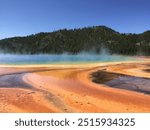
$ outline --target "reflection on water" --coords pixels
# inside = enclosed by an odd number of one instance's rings
[[[147,94],[150,94],[150,79],[146,78],[137,77],[131,76],[119,76],[119,77],[110,81],[106,82],[106,85],[116,88],[118,88],[130,90],[140,92]]]
[[[92,81],[98,84],[104,84],[110,87],[123,89],[135,91],[140,92],[146,94],[150,94],[150,80],[149,78],[145,78],[133,76],[126,75],[124,74],[120,74],[111,72],[103,71],[105,70],[100,70],[96,72],[93,72],[91,75]]]
[[[0,54],[0,64],[45,64],[62,63],[77,63],[82,62],[86,63],[93,62],[108,62],[119,61],[134,60],[134,58],[129,57],[125,56],[115,55],[104,55],[88,54],[69,55],[68,54],[56,55],[42,55],[44,54],[36,55],[23,55],[7,54]]]

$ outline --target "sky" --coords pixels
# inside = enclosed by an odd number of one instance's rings
[[[17,36],[23,36],[37,33],[42,32],[49,32],[61,29],[68,28],[66,29],[79,28],[93,26],[104,25],[122,33],[141,33],[147,30],[150,30],[150,0],[0,0],[0,39]]]

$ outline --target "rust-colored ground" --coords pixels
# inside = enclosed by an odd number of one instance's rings
[[[92,82],[91,73],[95,72],[99,70],[104,70],[108,72],[123,74],[133,76],[141,77],[150,78],[150,73],[144,70],[150,69],[150,62],[134,62],[132,63],[108,63],[88,65],[84,64],[85,65],[59,66],[43,66],[14,67],[10,67],[1,66],[0,69],[0,112],[150,112],[150,95],[132,91],[121,89],[113,88],[109,87],[104,84],[97,84]]]

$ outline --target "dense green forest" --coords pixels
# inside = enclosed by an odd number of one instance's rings
[[[69,30],[65,29],[52,32],[48,33],[39,33],[34,35],[30,35],[25,37],[16,37],[4,39],[0,40],[0,52],[7,53],[31,54],[43,53],[44,54],[60,54],[66,52],[70,54],[76,54],[84,51],[85,52],[93,52],[100,53],[100,52],[104,46],[106,48],[113,54],[135,55],[139,54],[144,55],[150,55],[150,31],[147,31],[143,33],[139,34],[126,34],[120,33],[116,31],[105,26],[92,26],[94,27],[90,27],[75,29],[71,29]]]

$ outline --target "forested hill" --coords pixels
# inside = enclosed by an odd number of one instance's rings
[[[88,52],[93,51],[97,53],[99,53],[100,52],[102,47],[108,48],[110,51],[110,53],[120,54],[131,55],[141,54],[144,55],[150,55],[150,31],[147,31],[141,34],[122,34],[105,26],[93,26],[95,27],[90,27],[78,29],[73,29],[69,30],[65,29],[56,31],[55,32],[45,33],[39,33],[37,34],[24,37],[17,37],[0,40],[0,52],[7,53],[31,54],[41,53],[56,54],[60,54],[65,52],[73,54],[75,54],[85,51],[83,52]]]

